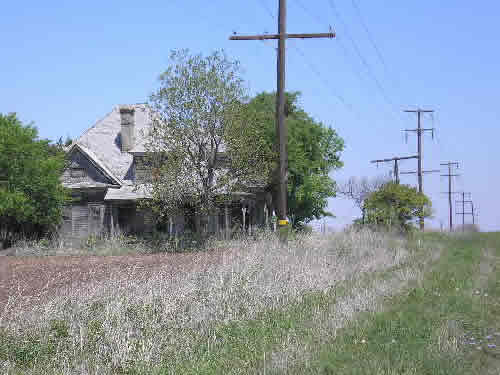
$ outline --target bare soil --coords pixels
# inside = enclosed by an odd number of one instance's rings
[[[62,289],[73,288],[80,288],[91,282],[100,281],[121,276],[143,278],[160,269],[164,272],[173,272],[182,267],[205,267],[209,264],[220,260],[221,251],[211,251],[200,253],[143,255],[109,256],[56,256],[34,257],[0,256],[0,313],[7,302],[10,296],[25,300],[37,301],[44,300]]]

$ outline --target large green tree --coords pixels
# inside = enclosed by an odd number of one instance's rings
[[[59,179],[64,167],[64,153],[50,145],[48,140],[39,139],[37,129],[31,125],[24,125],[14,114],[4,115],[0,114],[0,241],[7,243],[20,236],[34,237],[43,235],[57,228],[61,218],[62,208],[67,201],[67,194]]]
[[[285,113],[288,130],[288,215],[294,227],[299,228],[309,221],[326,216],[333,216],[327,210],[328,198],[336,196],[336,183],[330,176],[331,172],[344,166],[339,156],[344,147],[343,139],[337,134],[335,130],[316,121],[303,110],[299,104],[300,92],[286,93]],[[248,105],[251,110],[257,113],[260,125],[263,129],[261,133],[265,135],[269,150],[273,149],[276,139],[275,119],[276,94],[264,92],[253,98]],[[277,183],[272,183],[269,187],[276,197]]]
[[[378,227],[391,228],[395,228],[404,231],[410,231],[413,227],[412,222],[418,218],[425,218],[431,216],[432,212],[432,207],[431,202],[425,194],[418,192],[416,188],[392,182],[388,182],[381,187],[376,191],[372,192],[364,201],[365,219],[365,224],[372,224]]]
[[[220,199],[229,196],[232,192],[250,184],[264,184],[275,159],[269,151],[267,140],[262,134],[256,112],[244,105],[248,101],[238,62],[229,58],[219,50],[207,56],[192,54],[188,50],[172,51],[170,67],[160,76],[160,85],[150,98],[149,103],[153,110],[153,124],[146,146],[152,171],[152,206],[160,216],[168,216],[186,209],[186,204],[198,214],[206,214],[216,207]]]

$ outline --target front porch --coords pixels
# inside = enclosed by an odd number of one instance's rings
[[[60,232],[64,237],[81,238],[96,236],[121,234],[147,236],[155,232],[161,232],[171,237],[178,237],[191,233],[196,233],[204,237],[213,236],[222,239],[229,239],[236,233],[252,234],[257,228],[264,228],[273,229],[272,217],[274,212],[268,208],[267,194],[263,192],[251,193],[240,192],[233,194],[230,199],[220,205],[210,215],[197,215],[187,210],[180,214],[158,222],[150,209],[142,208],[139,201],[150,198],[143,194],[138,194],[134,191],[132,185],[118,189],[81,189],[73,191],[73,205],[65,207],[62,227]]]

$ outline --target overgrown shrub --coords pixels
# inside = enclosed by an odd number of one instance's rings
[[[431,216],[432,208],[431,202],[427,196],[419,192],[415,188],[405,185],[390,182],[385,184],[378,190],[370,194],[364,203],[364,217],[361,221],[357,220],[357,224],[367,225],[373,230],[394,230],[406,233],[411,233],[414,229],[413,220],[421,218],[425,218]]]
[[[49,141],[39,138],[37,129],[31,125],[24,125],[17,118],[15,114],[4,115],[0,114],[0,247],[6,247],[22,237],[38,238],[56,229],[62,217],[62,208],[69,198],[60,181],[60,177],[65,165],[64,154],[60,149],[51,145]]]

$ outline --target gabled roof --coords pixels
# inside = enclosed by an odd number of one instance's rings
[[[120,185],[133,185],[132,167],[133,155],[128,152],[122,152],[121,147],[121,119],[119,110],[120,106],[116,106],[113,110],[100,120],[93,126],[82,134],[74,143],[85,150],[88,155],[101,167],[106,170],[108,174],[118,181]],[[136,142],[141,142],[143,132],[150,126],[150,107],[144,104],[127,105],[135,109],[135,136]]]
[[[83,155],[87,157],[90,162],[102,173],[116,185],[121,185],[123,184],[120,178],[119,178],[99,159],[95,153],[81,145],[77,143],[73,143],[66,152],[70,153],[75,150],[79,150]]]

